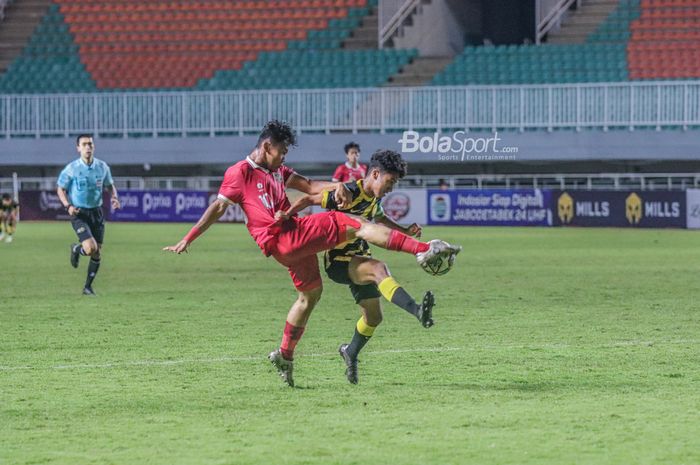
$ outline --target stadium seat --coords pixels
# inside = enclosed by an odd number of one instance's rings
[[[677,79],[700,78],[700,69],[696,66],[700,44],[700,5],[697,1],[687,0],[642,0],[640,4],[640,16],[630,24],[631,34],[627,54],[631,79]]]
[[[380,85],[398,70],[397,63],[407,63],[413,55],[391,51],[369,51],[386,57],[376,59],[377,63],[392,63],[375,69],[366,67],[359,73],[348,73],[341,66],[365,66],[353,52],[339,49],[342,42],[376,4],[377,0],[303,0],[237,1],[234,8],[230,0],[187,0],[180,2],[161,0],[146,2],[131,0],[57,0],[34,32],[22,55],[0,79],[0,88],[14,92],[41,92],[51,90],[89,91],[131,88],[147,89],[170,88],[247,89],[257,81],[250,76],[279,73],[279,69],[288,70],[284,79],[268,79],[266,87],[306,87],[311,83],[323,87],[339,81],[348,86]],[[336,66],[334,73],[319,72],[312,67],[298,68],[286,58],[292,50],[325,54],[318,66]],[[38,79],[25,80],[25,68],[40,73]],[[262,54],[267,54],[266,66],[257,66],[254,61]],[[72,58],[60,66],[55,65],[56,58]],[[245,63],[247,76],[232,77],[242,70]],[[220,72],[229,77],[211,81]],[[51,85],[37,85],[49,76]],[[344,55],[350,58],[329,60]],[[119,73],[118,80],[112,77],[115,72]],[[49,68],[53,74],[42,74]],[[143,67],[154,70],[145,73]]]
[[[620,0],[616,9],[588,36],[585,44],[557,45],[488,46],[468,47],[442,72],[435,76],[432,83],[438,85],[483,84],[509,84],[620,81],[639,79],[680,79],[700,77],[697,65],[700,48],[700,3],[692,0]]]

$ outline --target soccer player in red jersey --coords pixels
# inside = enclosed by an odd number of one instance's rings
[[[307,194],[316,194],[335,187],[338,203],[343,206],[350,196],[343,195],[344,186],[332,183],[309,180],[283,165],[289,146],[296,146],[296,134],[287,124],[274,120],[267,123],[260,134],[257,145],[246,158],[227,169],[216,200],[211,204],[188,234],[178,244],[162,249],[179,254],[187,251],[190,244],[224,214],[229,205],[238,203],[246,214],[249,233],[266,256],[272,256],[287,269],[298,292],[298,298],[289,311],[280,348],[269,354],[269,359],[287,385],[293,386],[293,356],[296,345],[302,336],[308,319],[322,292],[322,283],[316,253],[333,248],[340,243],[358,238],[383,248],[415,254],[420,265],[436,256],[456,254],[461,248],[436,239],[426,244],[383,225],[373,224],[362,218],[335,211],[328,211],[304,217],[276,218],[277,212],[285,212],[291,207],[284,188],[293,188]]]
[[[367,166],[363,164],[359,163],[360,153],[360,146],[354,142],[349,142],[344,148],[346,155],[346,162],[336,168],[332,178],[333,182],[340,182],[344,183],[352,181],[356,181],[364,178],[367,172]]]

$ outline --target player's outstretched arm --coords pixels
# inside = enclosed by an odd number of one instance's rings
[[[294,172],[287,181],[286,187],[298,190],[306,194],[314,195],[321,194],[325,191],[330,190],[335,190],[334,194],[336,201],[341,208],[350,203],[351,201],[351,195],[349,191],[343,183],[312,180],[298,174]]]
[[[397,223],[390,218],[385,216],[381,216],[373,220],[377,223],[382,224],[392,229],[397,230],[401,232],[410,236],[414,236],[420,238],[422,234],[422,227],[416,223],[414,223],[408,226],[404,226]]]
[[[228,206],[227,202],[217,199],[208,207],[199,220],[183,239],[173,246],[165,246],[162,250],[179,254],[188,252],[188,247],[195,239],[206,231],[210,226],[221,218],[225,212]]]
[[[334,190],[340,183],[336,182],[332,182],[313,180],[294,172],[287,181],[286,187],[298,190],[306,194],[318,194],[325,190]]]
[[[290,218],[299,212],[312,205],[321,205],[323,193],[317,194],[310,194],[304,195],[300,197],[292,204],[288,210],[284,212],[280,211],[276,212],[275,219],[278,220],[286,220]]]

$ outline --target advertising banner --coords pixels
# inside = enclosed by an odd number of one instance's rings
[[[193,191],[142,191],[122,190],[119,195],[122,208],[111,212],[109,194],[105,193],[103,199],[103,207],[107,221],[162,222],[196,222],[209,205],[217,196],[217,192]],[[21,191],[19,197],[22,220],[70,220],[69,216],[63,207],[55,191]],[[240,206],[234,205],[229,207],[220,220],[222,222],[241,223],[245,221],[245,216]]]
[[[686,210],[687,228],[692,229],[700,229],[700,189],[688,189],[686,192],[687,209]]]
[[[686,228],[686,193],[681,191],[576,191],[558,191],[552,191],[552,215],[555,226],[597,226],[620,227],[665,227]]]
[[[20,215],[21,219],[30,221],[41,220],[68,220],[70,217],[64,208],[56,192],[57,191],[19,191]],[[104,206],[108,205],[108,196],[105,196]]]
[[[410,189],[408,190],[396,190],[386,195],[382,200],[381,204],[387,217],[402,225],[408,225],[415,223],[422,225],[426,225],[428,220],[427,195],[427,189]]]
[[[216,198],[216,192],[194,191],[144,191],[126,190],[120,192],[121,209],[114,211],[110,211],[109,220],[114,221],[165,222],[196,222],[207,208]],[[229,208],[220,221],[227,222],[244,222],[243,212],[237,204]]]
[[[537,189],[473,189],[469,190],[428,190],[429,225],[471,225],[494,226],[548,226],[552,224],[550,198],[550,191]]]

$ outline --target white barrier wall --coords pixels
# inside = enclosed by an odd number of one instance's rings
[[[686,203],[687,207],[686,206],[687,228],[690,229],[700,229],[700,189],[688,189],[686,193],[687,197]]]
[[[412,189],[410,190],[396,190],[387,195],[382,201],[382,205],[387,216],[398,223],[408,225],[414,223],[421,225],[427,224],[428,209],[427,206],[427,193],[425,189]]]

